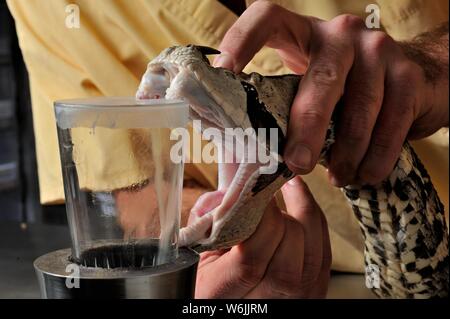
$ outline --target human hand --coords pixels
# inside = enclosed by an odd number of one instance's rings
[[[309,191],[305,183],[297,176],[285,185],[282,189],[284,199],[286,204],[287,212],[281,212],[274,201],[269,204],[260,223],[252,236],[242,243],[227,250],[219,250],[202,253],[197,273],[196,298],[320,298],[325,297],[328,285],[331,261],[331,251],[328,230],[325,216]]]
[[[301,16],[266,1],[256,1],[242,15],[226,34],[219,48],[222,53],[215,61],[215,65],[240,72],[253,57],[264,45],[275,48],[287,67],[296,73],[304,75],[300,88],[291,108],[286,147],[284,153],[287,165],[296,174],[305,174],[311,171],[318,160],[332,114],[337,103],[343,96],[343,109],[337,121],[336,141],[332,147],[328,163],[330,181],[336,186],[343,186],[354,183],[378,183],[388,176],[394,167],[406,138],[423,138],[448,125],[448,26],[437,37],[425,37],[420,41],[405,44],[396,42],[384,32],[368,30],[360,18],[349,15],[341,15],[330,21],[324,21],[311,17]]]

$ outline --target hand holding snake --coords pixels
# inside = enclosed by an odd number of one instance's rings
[[[448,24],[431,33],[425,34],[408,43],[396,42],[384,32],[368,29],[361,18],[350,15],[339,16],[329,21],[298,15],[268,1],[256,1],[242,15],[226,34],[219,48],[222,53],[215,61],[215,67],[224,67],[239,73],[263,46],[275,48],[286,66],[298,74],[304,74],[298,93],[293,102],[288,128],[287,143],[284,155],[288,167],[297,174],[308,174],[318,161],[332,114],[339,99],[343,98],[343,107],[337,121],[336,140],[330,151],[328,167],[330,180],[333,185],[341,187],[354,183],[365,184],[375,184],[382,181],[391,173],[406,138],[423,138],[448,125],[449,118],[448,89]]]
[[[273,200],[268,206],[258,227],[251,237],[242,243],[229,249],[204,252],[201,256],[197,277],[196,298],[324,298],[327,292],[331,262],[331,249],[327,225],[325,217],[309,190],[306,184],[297,176],[283,186],[282,191],[284,200],[286,204],[286,211],[282,213]]]

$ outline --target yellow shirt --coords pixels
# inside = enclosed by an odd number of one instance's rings
[[[233,13],[215,0],[79,0],[75,1],[55,0],[8,0],[8,5],[15,19],[20,45],[29,73],[36,144],[41,202],[46,203],[62,202],[64,197],[53,107],[53,100],[94,96],[125,96],[134,95],[147,62],[167,46],[192,43],[214,47],[218,46],[224,34],[237,18]],[[323,170],[318,167],[314,172],[305,177],[317,200],[325,212],[329,223],[333,254],[333,269],[360,272],[363,264],[361,236],[354,217],[340,191],[329,186]],[[430,29],[437,24],[448,20],[448,0],[427,1],[423,0],[378,0],[383,28],[396,39],[403,40]],[[424,161],[446,207],[448,207],[448,131],[441,131],[430,138],[414,143],[419,154]],[[375,1],[357,0],[274,0],[274,2],[299,13],[329,19],[343,13],[350,13],[365,17],[365,7]],[[262,49],[244,71],[255,71],[264,74],[289,73],[272,49]],[[190,164],[186,168],[187,175],[210,187],[215,187],[217,172],[216,165]],[[77,4],[81,14],[80,28],[67,28],[65,22],[67,16],[66,7],[69,3]],[[126,148],[127,142],[125,138],[120,144]]]

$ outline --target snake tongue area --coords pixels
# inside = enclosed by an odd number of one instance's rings
[[[150,62],[136,94],[138,98],[152,98],[185,99],[190,105],[190,117],[202,120],[202,129],[213,127],[222,131],[226,128],[275,128],[278,133],[278,152],[271,152],[270,156],[278,164],[276,171],[269,174],[262,174],[260,168],[264,165],[258,161],[250,163],[245,155],[234,154],[225,143],[224,152],[232,152],[236,159],[235,163],[219,164],[219,186],[217,191],[203,195],[195,205],[189,226],[180,231],[179,243],[201,251],[229,247],[246,239],[254,232],[268,203],[285,182],[292,177],[281,156],[290,108],[302,77],[295,75],[268,77],[254,73],[237,75],[227,70],[210,66],[205,54],[218,53],[213,49],[189,45],[168,48]],[[375,274],[379,279],[372,289],[379,297],[400,298],[448,297],[449,280],[448,232],[444,216],[444,208],[425,168],[407,141],[391,174],[379,185],[350,185],[341,190],[351,206],[359,223],[365,243],[365,262],[368,269],[377,270]],[[320,159],[321,164],[326,165],[327,154],[334,141],[334,125],[332,120],[329,126]]]

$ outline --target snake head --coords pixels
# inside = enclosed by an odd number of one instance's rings
[[[224,148],[223,153],[231,154],[232,162],[219,160],[219,186],[217,191],[202,196],[194,207],[198,214],[190,225],[180,231],[179,243],[201,250],[229,247],[248,238],[256,228],[268,202],[286,179],[290,177],[286,165],[277,165],[283,161],[278,151],[270,149],[266,162],[259,155],[261,150],[266,153],[270,134],[259,135],[259,129],[273,129],[277,131],[278,145],[282,145],[286,130],[290,105],[295,95],[299,81],[299,76],[277,77],[270,78],[255,74],[236,74],[223,68],[215,68],[210,65],[205,55],[221,53],[213,48],[191,45],[179,47],[172,47],[165,50],[149,63],[137,93],[139,99],[162,98],[187,101],[190,106],[190,119],[200,120],[202,133],[211,128],[217,129],[224,138],[223,143],[218,148]],[[244,134],[227,144],[227,133],[229,129],[240,129]],[[274,165],[278,168],[268,175],[261,175],[261,168]],[[243,145],[243,152],[236,151],[235,145]],[[253,160],[249,160],[250,154],[254,154]]]

